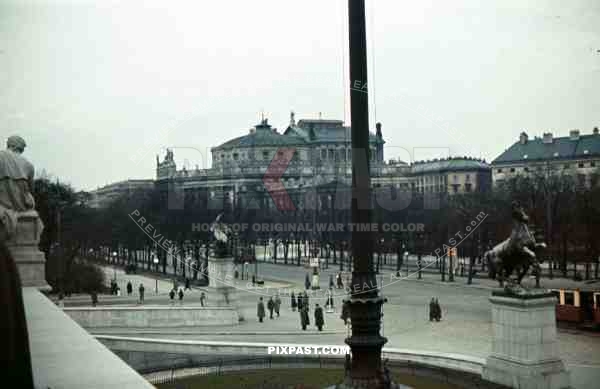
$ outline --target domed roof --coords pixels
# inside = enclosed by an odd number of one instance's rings
[[[260,124],[255,126],[255,129],[249,134],[232,139],[214,148],[215,149],[228,149],[249,147],[262,146],[294,146],[303,145],[307,142],[302,137],[290,134],[282,134],[278,133],[268,124],[266,119]]]

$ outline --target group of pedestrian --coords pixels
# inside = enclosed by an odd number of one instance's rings
[[[275,299],[274,301],[272,295],[267,303],[267,307],[270,313],[270,319],[273,319],[273,312],[274,310],[278,318],[279,316],[280,318],[280,312],[281,300],[278,294]]]
[[[273,312],[277,315],[275,316],[280,317],[281,300],[279,295],[277,295],[274,300],[272,295],[267,303],[267,308],[269,311],[269,315],[270,319],[274,319]],[[259,322],[263,322],[264,317],[266,317],[265,305],[264,305],[262,296],[260,298],[257,307],[257,314]]]
[[[434,320],[439,322],[441,320],[442,312],[441,307],[439,303],[437,298],[432,298],[429,305],[429,319],[430,321],[434,321]]]
[[[111,285],[110,287],[112,296],[113,295],[120,296],[120,288],[115,280],[111,280]]]
[[[170,292],[169,291],[169,295],[171,302],[172,307],[176,301],[174,299],[177,294],[179,298],[179,304],[182,305],[183,301],[184,293],[184,289],[180,287],[177,292],[175,288],[172,288]]]

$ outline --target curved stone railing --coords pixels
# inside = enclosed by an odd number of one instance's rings
[[[140,338],[106,335],[96,335],[95,337],[110,349],[122,351],[153,352],[176,354],[195,354],[228,355],[263,356],[269,355],[266,347],[277,345],[277,343],[239,342],[208,341],[157,339]],[[435,367],[479,375],[481,374],[485,359],[461,354],[425,351],[394,348],[383,348],[382,357],[394,361],[404,362]],[[304,354],[303,357],[312,357],[324,359],[342,359],[343,355],[326,355]],[[279,343],[288,346],[309,346],[341,346],[339,345],[317,345],[286,343]]]

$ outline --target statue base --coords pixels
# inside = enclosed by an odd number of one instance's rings
[[[555,306],[556,298],[542,290],[524,290],[518,293],[503,290],[494,292],[490,298],[492,305],[492,322],[493,328],[492,353],[487,359],[482,374],[482,378],[488,381],[514,388],[527,389],[561,389],[570,387],[570,376],[557,352]]]
[[[18,213],[17,219],[16,230],[12,236],[7,242],[7,246],[11,253],[19,270],[20,279],[22,287],[36,287],[40,290],[49,292],[52,288],[47,283],[45,277],[45,254],[39,250],[38,246],[43,228],[43,224],[38,214],[35,210],[25,212]]]
[[[231,257],[219,257],[209,256],[208,264],[209,283],[208,287],[214,291],[209,296],[211,304],[218,306],[228,306],[235,307],[238,314],[239,322],[244,320],[242,311],[239,307],[234,275],[234,259]]]

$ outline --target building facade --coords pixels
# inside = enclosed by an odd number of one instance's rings
[[[292,112],[288,127],[281,132],[271,126],[265,118],[245,135],[233,139],[211,149],[213,165],[208,169],[178,170],[173,158],[173,152],[169,150],[162,162],[157,159],[156,179],[157,187],[180,193],[177,197],[184,200],[189,198],[204,205],[219,207],[226,203],[237,206],[250,206],[245,201],[260,199],[260,207],[285,209],[285,205],[277,201],[287,201],[272,194],[278,191],[267,187],[269,179],[278,179],[281,172],[282,192],[289,194],[297,207],[307,207],[307,193],[319,191],[315,188],[351,187],[352,175],[352,152],[359,152],[370,161],[372,188],[392,187],[399,191],[425,193],[447,193],[454,194],[488,190],[491,185],[491,167],[484,161],[466,157],[455,157],[430,161],[417,162],[410,165],[402,161],[384,161],[384,141],[381,123],[377,123],[375,131],[370,133],[370,150],[351,150],[351,129],[340,120],[308,119],[296,121]]]
[[[555,174],[567,174],[574,177],[578,186],[589,187],[598,183],[598,176],[600,164],[600,136],[599,131],[596,126],[590,134],[582,135],[579,130],[571,130],[569,136],[559,137],[553,137],[552,132],[544,133],[542,137],[536,137],[531,140],[526,132],[521,133],[518,140],[492,162],[492,174],[494,184],[498,184],[506,180],[519,175],[525,176]]]
[[[90,193],[91,197],[90,202],[90,207],[95,208],[105,208],[113,201],[122,196],[129,195],[139,190],[150,190],[154,188],[155,181],[152,179],[131,179],[110,184],[92,191]]]

